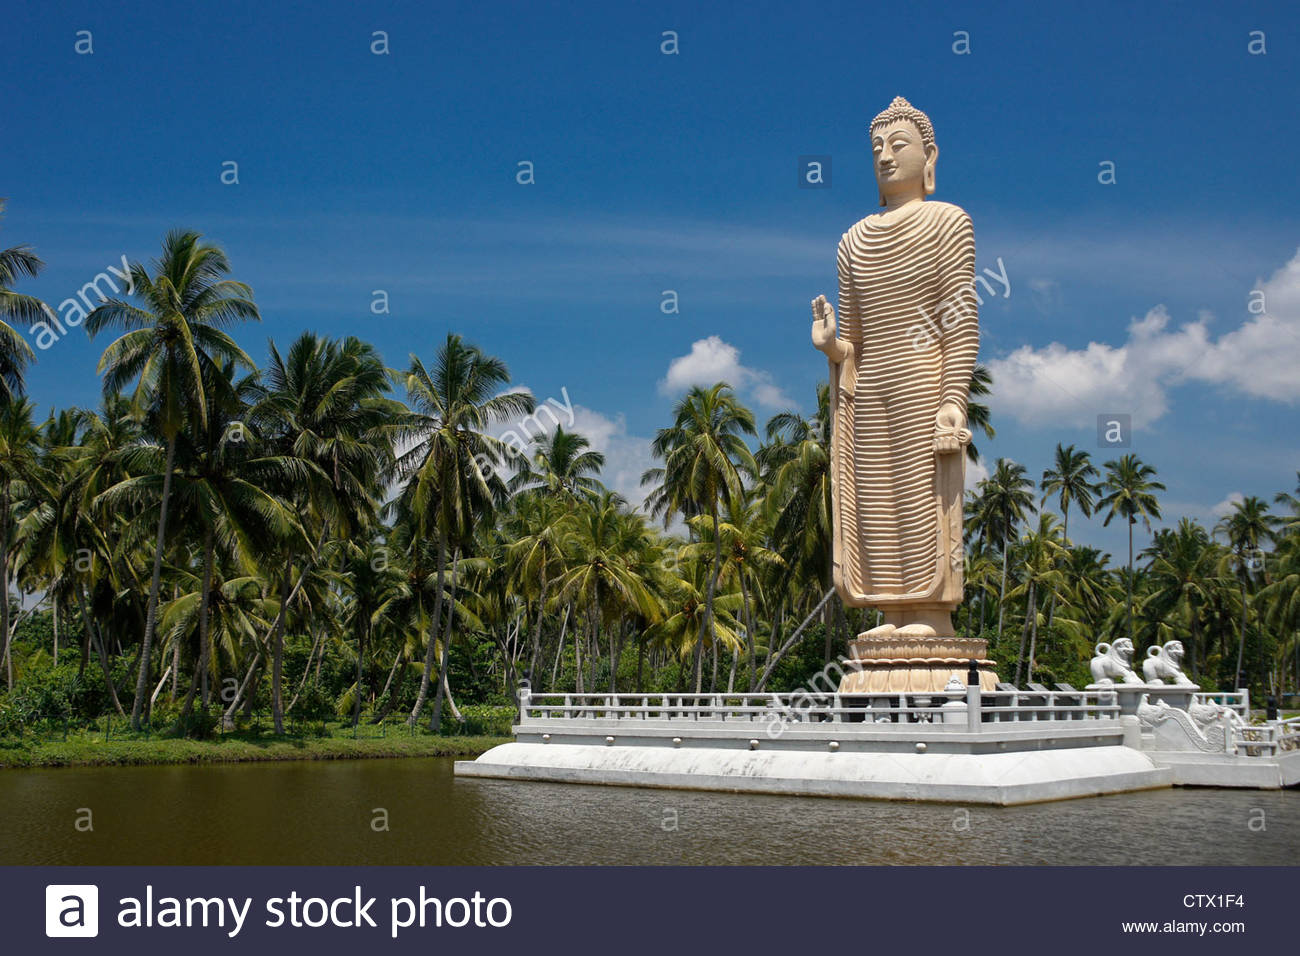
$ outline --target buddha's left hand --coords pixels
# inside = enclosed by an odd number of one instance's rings
[[[972,436],[967,426],[965,414],[958,405],[950,402],[942,404],[937,414],[934,442],[934,451],[939,454],[960,453],[971,440]]]

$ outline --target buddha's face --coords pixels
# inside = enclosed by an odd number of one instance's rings
[[[886,199],[918,198],[924,196],[926,167],[938,156],[935,146],[925,147],[920,132],[911,120],[901,119],[876,129],[871,135],[875,175],[882,197]]]

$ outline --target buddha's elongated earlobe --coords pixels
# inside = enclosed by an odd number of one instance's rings
[[[934,163],[927,163],[924,169],[924,176],[923,180],[925,193],[927,195],[933,195],[936,189],[935,174],[935,167]]]
[[[887,204],[886,199],[882,192],[879,192],[879,207],[886,207]]]

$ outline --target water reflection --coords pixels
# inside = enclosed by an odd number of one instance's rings
[[[4,816],[0,864],[591,864],[1294,864],[1300,856],[1300,793],[1179,789],[1011,808],[994,808],[455,779],[449,758],[125,768],[0,771],[0,803]],[[93,813],[94,832],[78,832],[74,825],[83,806]],[[387,811],[388,831],[375,830],[379,807]]]

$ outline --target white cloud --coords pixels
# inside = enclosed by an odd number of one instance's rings
[[[694,342],[689,353],[673,359],[659,387],[662,394],[675,394],[696,385],[711,386],[718,382],[725,382],[739,391],[747,392],[754,401],[767,408],[780,409],[792,406],[793,402],[771,379],[769,373],[745,366],[740,362],[740,350],[714,335]]]
[[[1212,384],[1250,397],[1294,404],[1300,396],[1300,260],[1300,251],[1265,282],[1257,282],[1248,303],[1255,304],[1254,313],[1235,329],[1214,338],[1209,331],[1213,316],[1203,312],[1196,320],[1172,329],[1170,316],[1162,304],[1129,324],[1127,341],[1118,346],[1093,341],[1084,349],[1072,349],[1056,342],[1038,349],[1027,345],[988,363],[996,382],[992,402],[996,410],[1029,425],[1068,424],[1084,426],[1094,421],[1097,413],[1132,413],[1135,427],[1145,427],[1169,410],[1168,388],[1192,381]]]
[[[620,413],[612,418],[577,404],[574,409],[574,421],[573,430],[584,435],[590,440],[593,449],[605,455],[606,460],[601,477],[606,486],[622,495],[633,507],[640,507],[648,491],[640,486],[641,475],[654,464],[651,454],[651,439],[628,434],[625,416]]]
[[[1221,501],[1210,508],[1208,513],[1216,519],[1222,518],[1231,513],[1236,505],[1244,501],[1244,496],[1242,492],[1235,491],[1230,493]]]
[[[966,464],[964,487],[966,491],[972,491],[976,489],[980,481],[988,478],[989,472],[987,467],[982,460],[977,462],[972,462],[968,460]]]
[[[557,425],[588,438],[592,449],[605,455],[605,465],[599,477],[608,488],[619,493],[635,508],[643,503],[647,491],[640,486],[640,476],[653,465],[650,447],[652,439],[628,434],[625,416],[621,413],[611,417],[572,401],[567,389],[561,389],[561,394],[537,401],[538,412],[515,421],[496,423],[488,432],[499,438],[511,435],[531,443],[543,435],[551,433]],[[515,384],[508,391],[535,395],[530,387]],[[504,465],[497,468],[504,477],[513,474],[513,469]],[[509,445],[518,447],[513,437],[506,439]]]

